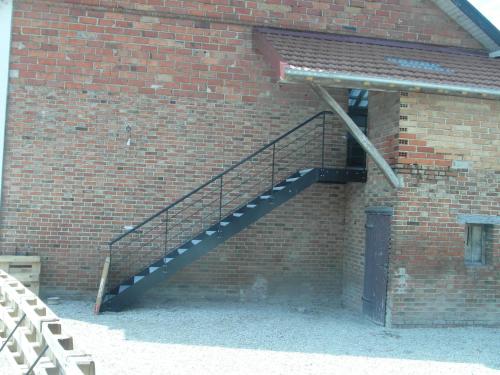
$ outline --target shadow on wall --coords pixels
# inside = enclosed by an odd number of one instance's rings
[[[269,356],[280,355],[292,355],[294,361],[304,354],[312,364],[320,357],[334,363],[340,361],[354,361],[353,366],[357,367],[376,362],[383,366],[398,367],[396,373],[429,373],[434,372],[454,374],[483,373],[487,368],[500,370],[500,329],[486,328],[470,328],[388,329],[375,325],[356,313],[336,307],[313,305],[294,306],[283,304],[216,302],[162,302],[118,313],[105,313],[98,316],[92,315],[92,302],[66,301],[53,308],[61,318],[68,319],[68,327],[77,340],[88,342],[83,348],[91,352],[96,343],[106,337],[110,345],[115,345],[114,340],[119,337],[120,342],[116,343],[118,352],[120,345],[131,345],[127,350],[134,350],[138,356],[149,355],[130,348],[136,346],[146,345],[156,351],[178,350],[179,345],[187,350],[220,350],[227,351],[242,350],[265,351]]]

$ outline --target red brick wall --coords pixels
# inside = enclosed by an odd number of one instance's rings
[[[337,302],[341,293],[344,219],[344,185],[315,184],[240,233],[213,252],[194,263],[178,274],[160,291],[164,296],[176,298],[180,296],[220,298],[229,297],[245,301],[250,300],[284,300],[290,303],[325,302]]]
[[[480,45],[428,1],[342,1],[327,3],[316,1],[245,2],[83,1],[15,1],[3,202],[0,214],[0,245],[2,253],[27,252],[40,254],[43,260],[42,281],[45,286],[59,286],[71,289],[95,289],[97,282],[103,245],[126,225],[136,223],[322,108],[307,87],[277,85],[270,77],[270,68],[252,47],[251,24],[337,32],[476,48]],[[368,205],[394,204],[394,193],[371,163],[368,185],[351,184],[345,198],[346,236],[338,219],[344,203],[343,187],[314,186],[180,275],[166,293],[190,286],[197,294],[209,280],[217,294],[251,298],[263,279],[268,281],[267,295],[272,296],[292,282],[317,295],[334,295],[340,292],[340,270],[343,266],[344,297],[346,305],[359,306],[364,234],[364,208]],[[454,175],[445,169],[464,147],[448,151],[439,144],[442,121],[454,98],[445,106],[433,102],[433,97],[419,96],[420,103],[399,122],[417,122],[416,130],[401,132],[399,141],[393,117],[397,101],[392,94],[375,94],[371,99],[372,138],[390,160],[405,166],[421,158],[437,172],[413,173],[400,200],[417,202],[417,211],[396,207],[395,219],[395,244],[416,241],[420,228],[408,228],[409,217],[426,215],[419,212],[425,188],[419,188],[422,179],[449,181],[455,190],[439,185],[446,196],[443,206],[460,194],[459,206],[476,213],[475,194],[461,185],[479,180],[490,188],[481,195],[480,211],[498,212],[491,194],[498,194],[498,174],[487,172],[474,179],[472,173]],[[471,273],[457,265],[452,278],[459,292],[467,289],[467,300],[479,298],[472,308],[474,317],[482,303],[492,309],[490,282],[497,283],[498,268]],[[395,247],[391,284],[391,311],[395,324],[420,323],[425,315],[416,304],[408,307],[411,296],[398,294],[399,266],[407,267],[403,247]],[[488,133],[492,123],[488,119],[498,113],[498,106],[488,109],[489,101],[478,102],[473,121],[479,124],[487,138],[479,138],[471,157],[491,164]],[[331,165],[342,166],[345,157],[344,132],[337,120],[333,124]],[[416,296],[429,306],[438,299],[424,287],[431,277],[414,277]],[[456,232],[451,246],[457,259],[460,228],[454,225],[455,213],[442,221]],[[412,118],[430,110],[443,116],[429,119]],[[475,281],[487,291],[479,295],[471,291]],[[438,245],[430,244],[420,252],[436,253]],[[307,228],[297,240],[292,228]],[[341,241],[345,245],[342,267],[339,262]],[[127,146],[127,126],[131,125],[131,146]],[[402,145],[415,155],[400,155]],[[460,309],[458,298],[450,301],[452,308]],[[468,288],[458,286],[465,273]],[[445,281],[436,277],[435,290]],[[465,117],[453,127],[466,126]],[[345,92],[337,92],[338,99],[345,100]],[[440,317],[454,321],[444,311]],[[400,143],[407,133],[408,144]],[[318,210],[325,213],[311,219]],[[232,251],[243,256],[238,261]],[[433,294],[442,298],[442,290]],[[417,129],[427,129],[425,136]],[[497,318],[488,312],[490,321]]]
[[[364,272],[364,238],[365,208],[371,206],[394,206],[391,231],[392,241],[390,252],[388,301],[386,322],[393,326],[463,325],[468,324],[495,325],[500,322],[498,292],[500,284],[499,227],[491,227],[485,266],[470,267],[464,264],[464,252],[465,224],[458,224],[458,214],[497,215],[500,211],[498,196],[500,191],[498,135],[500,107],[496,101],[411,93],[402,93],[400,98],[395,94],[371,93],[369,103],[369,136],[404,179],[405,187],[397,192],[390,187],[372,163],[368,162],[368,181],[366,185],[349,184],[346,189],[346,231],[343,266],[343,305],[360,311]],[[453,161],[467,162],[470,170],[452,168]]]
[[[365,210],[369,207],[395,207],[397,191],[389,183],[371,159],[367,157],[368,180],[366,184],[352,183],[347,185],[346,190],[345,229],[343,267],[343,288],[342,301],[343,305],[349,308],[360,311],[362,306],[362,300],[364,275],[365,239],[365,227],[366,217]],[[397,149],[397,138],[399,122],[400,102],[398,93],[372,92],[369,94],[368,121],[368,137],[389,163],[393,164],[396,159]]]
[[[499,155],[497,142],[499,101],[491,100],[467,99],[440,95],[404,93],[401,99],[402,104],[400,124],[400,140],[407,140],[406,145],[399,144],[399,151],[405,151],[407,155],[400,155],[398,163],[407,165],[411,164],[420,166],[439,167],[450,167],[453,160],[470,161],[472,169],[483,169],[494,170],[498,168]]]
[[[126,28],[124,22],[140,22],[140,16],[118,13],[85,13],[95,21],[68,15],[68,7],[33,5],[28,2],[17,2],[14,23],[3,203],[0,228],[1,253],[39,253],[43,260],[42,283],[46,286],[57,286],[73,289],[92,289],[96,287],[106,243],[122,230],[123,226],[137,223],[259,147],[320,110],[321,106],[307,87],[275,85],[269,77],[269,68],[253,50],[250,28],[223,24],[200,24],[191,20],[142,19],[141,36],[135,35],[140,26]],[[328,165],[343,165],[345,158],[345,141],[338,121],[330,121]],[[113,30],[88,25],[109,22],[116,26]],[[345,103],[348,95],[340,90],[337,98]],[[322,254],[316,253],[316,265],[321,269]],[[126,130],[128,124],[131,128],[131,146],[126,146],[129,135]],[[242,286],[239,281],[232,286],[233,290]],[[184,35],[190,35],[194,40],[186,41]],[[303,226],[311,220],[303,217]]]
[[[60,12],[65,14],[68,4],[72,4],[77,10],[83,3],[97,12],[109,12],[117,8],[128,13],[154,17],[163,16],[199,20],[199,23],[211,21],[243,25],[264,25],[285,28],[365,35],[384,38],[477,48],[481,48],[478,42],[446,15],[429,0],[384,0],[380,1],[362,0],[345,0],[326,2],[319,0],[308,1],[298,0],[278,0],[242,1],[218,0],[192,1],[175,1],[87,0],[58,0]],[[80,16],[86,24],[94,26],[94,13],[87,15],[74,11],[70,15]],[[119,16],[119,27],[127,28],[131,27]],[[108,23],[97,24],[97,26],[110,27]],[[190,36],[185,34],[185,40],[191,41]],[[44,6],[37,4],[37,9]]]
[[[254,63],[262,59],[251,50],[250,37],[251,28],[246,24],[229,23],[228,16],[219,18],[224,12],[215,13],[221,22],[207,22],[206,18],[182,19],[175,17],[160,17],[166,8],[160,5],[141,6],[140,2],[120,2],[121,11],[113,12],[109,7],[117,4],[113,1],[75,1],[66,3],[18,1],[16,5],[13,30],[12,66],[13,76],[29,86],[40,86],[78,90],[104,91],[110,93],[138,93],[158,96],[167,95],[230,101],[256,102],[258,97],[266,96],[266,91],[254,80],[258,76],[269,76],[268,66]],[[354,17],[360,26],[358,34],[388,38],[478,47],[477,43],[428,1],[404,6],[393,0],[389,4],[359,1],[351,6],[308,2],[294,4],[258,3],[245,2],[248,9],[263,7],[279,7],[288,8],[299,15],[309,7],[316,9],[331,7],[321,18],[322,22],[316,23],[313,15],[305,18],[303,28],[337,31],[341,26],[330,28],[328,22],[350,23],[349,18]],[[298,27],[287,13],[274,12],[269,9],[255,23],[266,25],[276,23],[281,27]],[[169,2],[170,11],[207,15],[210,11],[193,12],[198,7],[222,7],[222,5],[191,2],[195,7],[176,7],[176,2]],[[155,17],[144,15],[139,9],[157,9]],[[97,9],[77,5],[77,3],[100,4]],[[402,32],[393,34],[395,28]]]
[[[342,304],[346,307],[361,312],[362,304],[364,269],[365,233],[365,226],[366,221],[365,208],[365,186],[360,183],[351,183],[346,186],[345,221],[344,249],[343,254],[342,293]]]
[[[487,252],[487,264],[483,266],[466,266],[464,260],[465,225],[457,223],[457,213],[498,215],[499,207],[497,196],[500,187],[498,173],[493,171],[449,172],[427,168],[422,169],[408,168],[405,178],[408,185],[398,210],[399,214],[394,218],[395,240],[390,277],[391,321],[393,326],[428,325],[498,324],[500,320],[498,292],[500,284],[500,264],[499,227],[494,225]]]
[[[498,196],[500,189],[499,152],[498,143],[500,106],[497,101],[409,93],[401,98],[402,105],[400,127],[404,129],[403,135],[418,147],[429,148],[421,155],[412,158],[413,149],[406,157],[401,157],[398,162],[399,173],[404,174],[406,186],[401,192],[394,222],[395,241],[390,276],[391,320],[393,325],[413,325],[498,324],[500,320],[499,297],[498,292],[500,285],[500,228],[493,226],[486,256],[486,266],[472,267],[464,264],[465,226],[458,223],[458,214],[499,215],[500,203]],[[454,160],[469,162],[470,169],[455,170],[451,167]]]

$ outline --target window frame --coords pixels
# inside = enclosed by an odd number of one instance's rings
[[[486,265],[487,234],[487,229],[488,225],[484,224],[476,223],[466,223],[465,228],[465,235],[464,258],[464,262],[466,266],[482,266]],[[480,260],[473,260],[473,256],[474,252],[471,248],[473,245],[473,236],[474,228],[480,228]]]

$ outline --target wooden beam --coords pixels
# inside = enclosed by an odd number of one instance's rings
[[[365,151],[372,159],[392,185],[393,187],[398,188],[403,187],[403,183],[377,149],[358,127],[350,117],[331,95],[321,86],[315,83],[311,83],[311,86],[318,96],[325,101],[328,106],[334,110],[340,117],[343,121],[347,129]]]
[[[0,256],[0,270],[2,270],[14,277],[34,293],[38,295],[39,293],[39,282],[41,265],[39,256],[10,256]]]
[[[96,300],[94,311],[95,314],[99,314],[103,296],[104,296],[106,283],[108,275],[110,264],[110,256],[106,257],[105,262],[103,267],[103,271],[101,276],[100,283]]]

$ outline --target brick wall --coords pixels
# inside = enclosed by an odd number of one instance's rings
[[[252,46],[251,25],[261,25],[345,33],[476,48],[480,45],[427,0],[405,1],[274,2],[228,1],[187,2],[90,0],[46,2],[22,1],[15,2],[4,181],[4,200],[0,215],[0,245],[2,253],[29,252],[43,256],[42,285],[78,289],[96,289],[103,245],[126,226],[137,222],[323,108],[307,87],[279,85],[271,80],[270,68]],[[364,253],[364,208],[370,205],[394,205],[395,194],[370,161],[368,185],[350,184],[346,188],[316,185],[178,276],[167,293],[190,286],[194,293],[207,293],[206,280],[214,285],[215,294],[248,298],[270,296],[288,288],[291,281],[316,295],[334,295],[340,293],[340,271],[343,267],[344,304],[359,307]],[[424,315],[417,304],[411,305],[411,292],[430,307],[432,293],[421,287],[432,279],[407,266],[400,244],[417,240],[424,225],[407,226],[408,217],[424,217],[424,208],[436,203],[424,201],[424,193],[437,199],[429,184],[423,185],[422,180],[439,181],[444,206],[459,196],[458,208],[471,212],[499,212],[493,198],[498,192],[498,174],[491,170],[498,156],[491,156],[499,135],[491,119],[499,110],[494,102],[409,94],[399,119],[395,94],[375,94],[370,97],[370,136],[392,164],[409,173],[407,189],[400,193],[401,202],[419,202],[395,207],[395,256],[391,268],[390,308],[395,324],[422,322]],[[498,267],[472,271],[456,265],[454,284],[467,301],[477,299],[471,314],[476,314],[481,303],[491,307],[492,284],[498,283]],[[332,122],[330,163],[340,166],[345,158],[344,131],[337,120]],[[449,247],[457,260],[460,227],[455,226],[455,211],[442,221],[456,232]],[[448,171],[453,160],[461,159],[485,166],[468,172]],[[401,296],[399,267],[403,265],[416,283]],[[474,125],[473,152],[464,151],[463,139]],[[339,209],[345,211],[346,235],[340,235]],[[418,251],[437,253],[438,233],[434,243]],[[298,239],[292,228],[310,228]],[[433,286],[436,290],[444,279],[435,276]],[[473,117],[460,109],[473,105]],[[346,249],[340,266],[340,241]],[[480,294],[472,289],[475,282],[485,291]],[[345,103],[345,92],[337,91],[337,98]],[[432,265],[431,257],[426,256],[421,264]],[[457,121],[449,122],[449,107]],[[320,209],[326,216],[310,217]],[[461,307],[457,296],[450,306]],[[466,274],[467,287],[458,285]],[[486,182],[488,189],[473,184]],[[231,251],[242,255],[238,262]],[[439,222],[432,228],[444,230]],[[442,290],[433,294],[443,298]],[[449,319],[446,310],[440,316]]]
[[[500,191],[499,148],[498,102],[494,101],[402,92],[399,99],[396,94],[381,93],[369,96],[369,136],[405,181],[405,187],[395,193],[369,159],[368,166],[369,171],[367,185],[349,184],[346,189],[346,231],[343,267],[343,305],[360,311],[364,272],[364,238],[365,208],[371,206],[394,206],[391,231],[392,241],[390,252],[388,297],[386,323],[393,326],[465,325],[470,324],[495,325],[499,324],[499,227],[493,227],[489,234],[485,266],[471,267],[464,264],[465,226],[457,221],[458,214],[499,215],[500,203],[497,198]],[[468,169],[454,169],[458,160],[459,167]]]
[[[429,325],[498,324],[500,320],[499,288],[500,284],[500,228],[494,226],[490,234],[486,265],[473,267],[464,264],[465,226],[457,222],[457,214],[499,215],[500,172],[498,164],[500,157],[500,126],[498,122],[500,107],[497,101],[409,93],[401,98],[402,105],[400,126],[402,139],[409,139],[407,156],[398,159],[399,173],[403,174],[407,188],[402,190],[394,221],[395,240],[390,277],[391,319],[393,325]],[[452,169],[453,161],[459,161],[470,169]]]
[[[303,303],[318,302],[337,303],[341,294],[343,237],[344,225],[344,185],[315,184],[228,241],[216,250],[192,264],[154,293],[160,292],[164,297],[175,298],[188,295],[192,298],[231,298],[244,301],[255,300],[285,301],[289,303]]]
[[[3,204],[0,219],[1,253],[32,253],[41,255],[43,260],[42,284],[46,286],[59,286],[71,289],[96,289],[105,244],[126,225],[135,224],[297,124],[320,110],[321,106],[308,88],[297,86],[281,86],[271,82],[269,68],[253,50],[251,28],[225,24],[200,24],[194,21],[151,18],[123,13],[85,13],[69,16],[67,6],[32,6],[30,2],[17,2],[14,20]],[[338,121],[329,118],[328,165],[343,165],[345,158],[345,144]],[[342,89],[336,93],[338,100],[346,104],[347,94]],[[318,269],[322,267],[322,254],[315,252]],[[242,287],[239,281],[227,289]],[[303,225],[307,225],[311,219],[303,217]],[[91,27],[100,24],[109,27]]]
[[[364,267],[365,237],[365,226],[366,221],[365,212],[365,187],[359,183],[351,183],[346,185],[345,218],[345,225],[342,282],[342,305],[350,309],[361,311],[362,306],[362,302],[361,298],[363,293]]]
[[[423,94],[417,95],[410,93],[404,93],[401,100],[402,104],[400,126],[401,130],[400,142],[405,140],[404,144],[399,144],[399,151],[407,153],[400,156],[398,163],[407,165],[412,164],[434,167],[452,167],[452,160],[469,162],[471,168],[493,170],[498,168],[499,153],[498,132],[498,101],[491,100],[465,99],[440,95]]]
[[[196,20],[201,24],[211,21],[242,25],[265,25],[283,28],[310,30],[363,35],[384,38],[477,48],[482,48],[471,36],[446,15],[429,0],[385,0],[381,1],[361,0],[345,0],[326,2],[319,0],[308,1],[298,0],[284,0],[236,1],[232,0],[176,1],[86,0],[58,0],[59,13],[65,14],[68,6],[78,9],[82,4],[96,12],[108,12],[118,8],[125,13],[156,17],[161,16]],[[85,24],[101,27],[109,27],[108,22],[96,23],[92,16],[100,13],[80,14],[76,11],[70,15],[81,16]],[[129,28],[131,26],[118,17],[119,27]],[[187,34],[184,40],[190,40]],[[44,5],[37,5],[38,9]]]
[[[268,66],[254,63],[262,59],[251,50],[250,39],[251,27],[242,21],[234,22],[223,11],[214,13],[215,22],[208,22],[209,10],[194,12],[199,7],[222,7],[222,5],[203,2],[191,2],[193,8],[185,7],[185,3],[174,1],[162,6],[162,2],[152,5],[120,1],[120,12],[111,6],[118,5],[113,1],[82,1],[69,2],[17,1],[14,14],[11,77],[30,86],[42,86],[75,90],[103,91],[111,94],[124,93],[135,93],[232,101],[255,102],[271,93],[256,82],[256,76],[269,76]],[[479,48],[478,44],[427,0],[411,3],[392,1],[388,5],[381,2],[349,2],[352,6],[311,2],[299,2],[295,5],[243,2],[251,10],[261,7],[284,7],[301,15],[308,7],[321,9],[321,23],[314,14],[304,18],[302,28],[335,31],[343,26],[328,28],[329,23],[350,23],[350,17],[355,17],[353,23],[361,26],[356,34],[396,39],[466,46]],[[253,24],[267,25],[276,23],[281,27],[298,27],[289,14],[267,10]],[[170,12],[191,13],[205,18],[182,19]],[[145,15],[140,9],[152,9],[156,17]],[[82,6],[78,3],[92,5]]]
[[[366,184],[352,183],[347,185],[346,190],[345,231],[343,265],[343,289],[342,302],[346,307],[360,311],[362,306],[361,299],[363,292],[365,244],[365,227],[366,217],[365,210],[369,207],[394,207],[396,202],[396,191],[389,183],[371,159],[367,157],[368,180]],[[389,163],[394,164],[396,160],[400,110],[400,99],[398,93],[370,92],[369,96],[368,121],[368,137]]]

